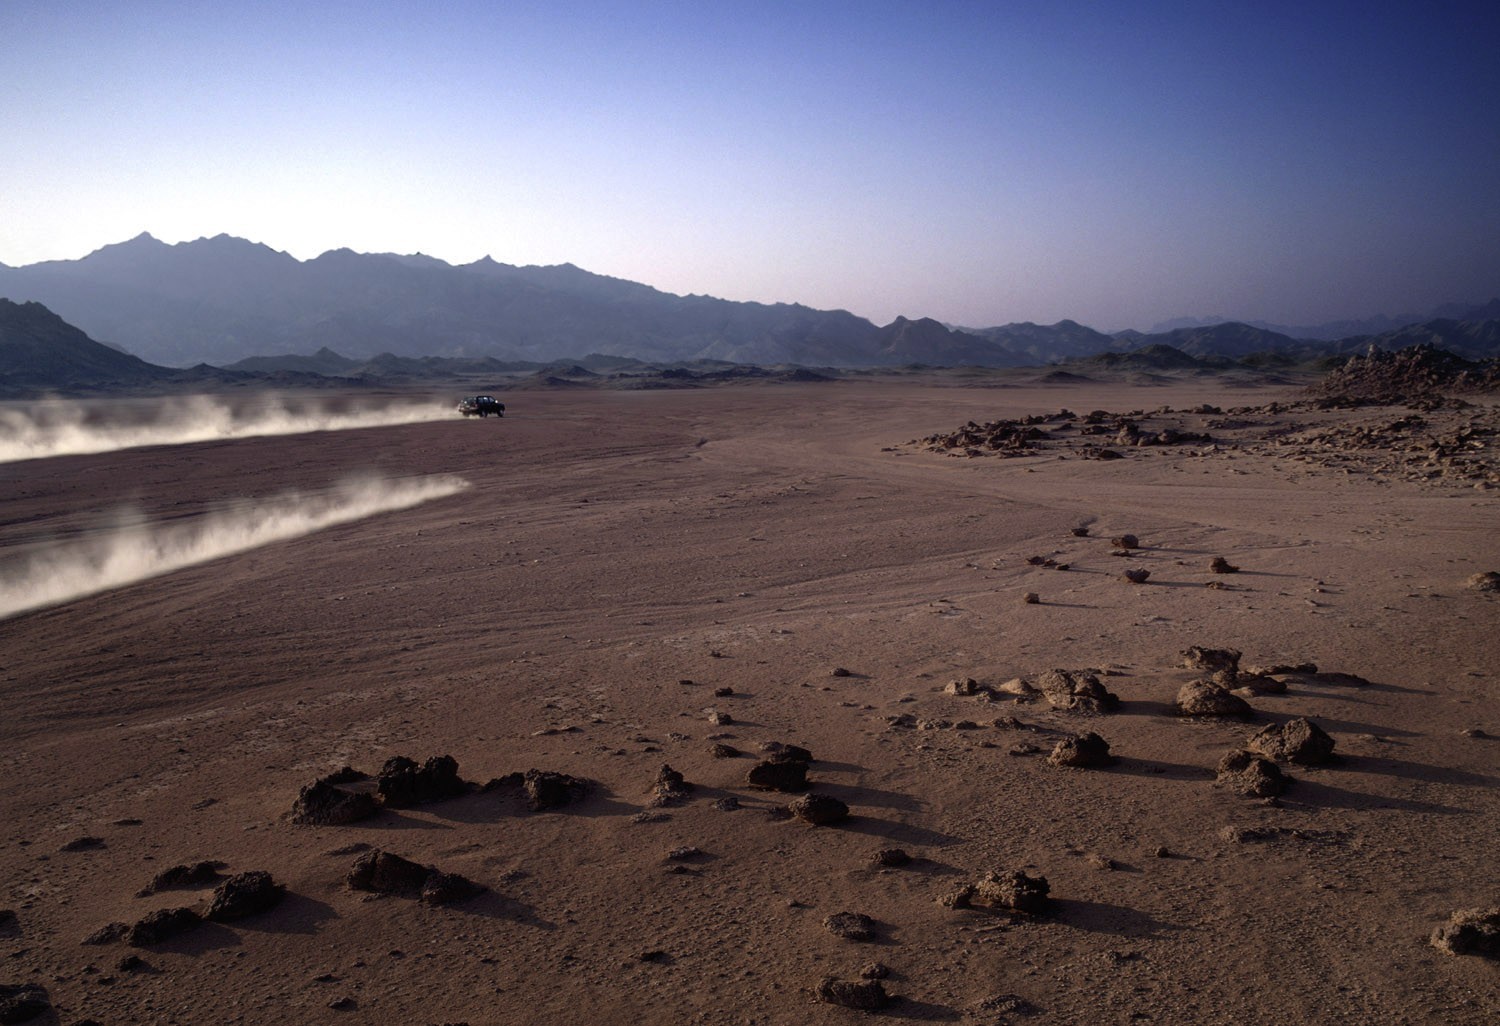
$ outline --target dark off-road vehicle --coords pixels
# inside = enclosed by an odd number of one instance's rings
[[[492,396],[482,395],[480,396],[463,398],[457,405],[457,409],[464,417],[475,416],[485,417],[491,415],[500,417],[504,416],[505,405]]]

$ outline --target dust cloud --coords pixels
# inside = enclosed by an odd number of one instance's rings
[[[373,515],[406,508],[461,492],[470,486],[466,480],[447,474],[411,479],[365,477],[341,483],[330,490],[314,494],[290,492],[263,500],[242,500],[184,525],[154,526],[143,521],[139,514],[122,509],[116,526],[81,539],[43,548],[12,566],[0,564],[0,619],[68,602],[191,566]]]
[[[138,447],[412,424],[454,417],[453,410],[444,403],[403,401],[364,406],[310,401],[293,403],[270,395],[236,405],[204,396],[158,401],[138,410],[121,403],[101,414],[101,407],[75,401],[53,400],[0,408],[0,463],[60,456],[98,453]]]

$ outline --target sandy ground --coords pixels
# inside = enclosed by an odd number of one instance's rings
[[[1488,1023],[1500,1016],[1500,967],[1434,950],[1427,934],[1454,909],[1500,904],[1500,721],[1495,711],[1500,605],[1463,581],[1500,565],[1495,493],[1241,451],[1195,457],[1202,445],[1132,450],[1121,460],[954,458],[904,444],[966,423],[1054,411],[1265,402],[1279,397],[1196,382],[1142,390],[1106,385],[979,389],[870,382],[630,393],[542,392],[508,396],[509,417],[56,458],[0,467],[0,553],[95,531],[126,503],[156,520],[189,522],[225,499],[325,488],[347,472],[463,475],[471,490],[0,623],[0,910],[0,983],[44,986],[60,1023],[847,1023],[866,1014],[816,1001],[813,986],[882,962],[891,1019],[999,1023]],[[503,788],[334,827],[296,826],[288,815],[302,785],[346,764],[373,774],[389,756],[451,754],[468,781],[539,767],[594,782],[582,803],[540,813]],[[80,943],[97,928],[168,906],[205,905],[214,885],[135,896],[162,868],[202,858],[272,874],[289,895],[272,911],[142,948]],[[1285,695],[1255,695],[1253,723],[1173,716],[1187,646],[1234,647],[1251,663],[1308,661],[1370,680],[1366,687],[1294,680]],[[1296,783],[1275,803],[1216,788],[1215,765],[1261,726],[1307,715],[1336,739],[1339,765],[1288,769]],[[344,877],[365,844],[477,880],[487,892],[450,907],[350,890]],[[956,677],[992,686],[1054,668],[1091,668],[1124,703],[1100,717],[943,692]],[[793,796],[748,788],[745,774],[771,740],[809,747],[813,788],[849,804],[845,824],[816,828],[777,814]],[[946,907],[940,899],[991,870],[1045,876],[1055,902],[1045,916]],[[1059,769],[1044,758],[1057,736],[1098,731],[1121,761],[1106,770]],[[689,801],[651,809],[652,784],[666,762],[697,786]],[[843,910],[872,917],[875,941],[836,938],[822,920]],[[1284,828],[1259,840],[1233,840],[1224,827]],[[1141,550],[1118,558],[1108,539],[1136,533]],[[889,847],[916,858],[900,869],[872,862]],[[1213,555],[1242,567],[1236,576],[1208,573]],[[1144,586],[1120,580],[1125,565],[1152,571]],[[1070,564],[1065,571],[1027,564],[1034,554]],[[745,754],[714,758],[715,739]]]

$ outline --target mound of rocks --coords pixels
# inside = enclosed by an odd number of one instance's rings
[[[814,792],[804,795],[791,803],[788,807],[793,816],[815,826],[823,826],[836,824],[849,818],[849,808],[844,802],[829,795]]]
[[[1187,716],[1251,718],[1254,712],[1249,704],[1220,683],[1207,680],[1197,680],[1185,684],[1180,690],[1176,699],[1176,706],[1180,715]]]
[[[1495,360],[1473,363],[1443,349],[1422,343],[1389,353],[1372,347],[1365,355],[1351,356],[1343,365],[1331,371],[1321,380],[1308,388],[1309,394],[1347,402],[1406,402],[1419,397],[1450,392],[1488,391],[1500,387],[1500,361]]]
[[[1324,765],[1334,760],[1335,741],[1311,720],[1299,717],[1280,725],[1272,724],[1261,729],[1248,740],[1250,750],[1279,762],[1289,762],[1305,765]]]
[[[179,864],[157,873],[148,884],[137,893],[136,897],[145,897],[163,890],[199,887],[219,880],[219,871],[224,867],[224,863],[216,861],[200,861],[192,864]]]
[[[1101,714],[1116,711],[1120,703],[1118,696],[1106,690],[1094,674],[1082,671],[1070,671],[1055,669],[1045,672],[1038,677],[1036,685],[1051,706],[1061,710],[1093,714]]]
[[[377,778],[377,793],[384,804],[391,807],[408,807],[442,800],[462,795],[468,791],[468,786],[458,775],[458,764],[450,755],[429,757],[420,767],[413,759],[402,756],[394,756],[384,764]]]
[[[747,782],[750,786],[787,793],[803,792],[808,788],[807,775],[812,758],[810,751],[800,746],[769,742],[761,747],[768,757],[759,762],[747,772]]]
[[[854,981],[846,981],[827,976],[813,989],[818,999],[826,1003],[857,1010],[874,1011],[887,1007],[891,999],[878,979]]]
[[[347,883],[353,889],[376,893],[416,897],[425,904],[440,905],[463,900],[484,890],[481,886],[459,875],[444,872],[378,849],[361,854],[348,873]]]
[[[275,882],[268,871],[249,871],[237,874],[227,879],[216,888],[205,917],[214,922],[231,922],[264,912],[278,904],[285,895],[285,887]]]
[[[588,785],[586,781],[566,774],[532,768],[526,771],[522,778],[522,784],[531,811],[540,811],[567,806],[579,800],[587,793]]]
[[[843,939],[864,942],[874,940],[876,933],[876,924],[872,918],[863,914],[844,911],[827,916],[823,921],[824,928],[834,935]]]
[[[1050,910],[1051,905],[1049,897],[1050,887],[1045,877],[1032,877],[1019,870],[1006,873],[990,872],[972,885],[968,903],[1032,914],[1041,914]]]
[[[658,807],[678,804],[688,799],[695,786],[686,781],[682,773],[675,770],[668,764],[662,764],[653,787],[651,804]]]
[[[1473,954],[1500,960],[1500,907],[1487,908],[1475,908],[1455,911],[1447,922],[1435,928],[1430,939],[1432,945],[1447,954],[1454,955]]]
[[[376,814],[378,807],[375,795],[368,790],[352,789],[346,786],[368,780],[368,776],[349,767],[325,776],[302,788],[293,806],[291,816],[292,822],[303,825],[322,826],[344,825],[366,819]]]
[[[1274,762],[1248,751],[1236,750],[1228,753],[1222,758],[1217,768],[1216,785],[1226,787],[1242,797],[1271,798],[1282,794],[1291,782]]]
[[[1066,737],[1058,740],[1048,758],[1049,763],[1056,766],[1080,768],[1100,768],[1112,765],[1117,761],[1116,757],[1110,755],[1110,745],[1096,732],[1088,732],[1083,734]]]

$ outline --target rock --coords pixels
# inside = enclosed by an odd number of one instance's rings
[[[339,785],[350,782],[345,771],[339,771],[302,788],[294,804],[291,815],[292,822],[303,825],[322,826],[344,825],[366,819],[376,814],[378,806],[374,795],[367,791],[350,791]]]
[[[383,804],[393,807],[405,807],[437,801],[461,795],[467,791],[467,785],[457,775],[458,764],[450,755],[429,757],[420,767],[412,760],[399,755],[386,761],[377,778],[377,791]]]
[[[1048,897],[1050,886],[1044,877],[1031,877],[1018,870],[1004,874],[990,872],[974,884],[970,902],[974,903],[1026,913],[1038,914],[1048,911],[1050,904]]]
[[[694,786],[685,780],[682,774],[667,764],[662,764],[653,787],[652,805],[657,806],[676,804],[687,799]]]
[[[809,793],[789,804],[790,811],[796,817],[815,826],[832,825],[841,822],[849,817],[849,808],[844,802],[831,796],[818,793]]]
[[[808,763],[799,761],[785,762],[775,762],[768,760],[763,760],[750,769],[747,775],[747,783],[753,787],[784,792],[798,792],[806,790],[808,786],[807,777]]]
[[[949,682],[945,688],[945,693],[962,697],[972,697],[980,694],[981,688],[977,681],[972,678],[963,678]]]
[[[1500,572],[1488,571],[1474,574],[1465,581],[1466,587],[1482,592],[1495,592],[1500,591]]]
[[[735,811],[741,808],[741,804],[737,796],[732,795],[728,795],[713,802],[711,807],[717,811],[726,812],[731,811]]]
[[[709,753],[713,758],[720,759],[737,757],[742,753],[737,749],[730,745],[723,743],[715,743],[709,749]]]
[[[1038,594],[1034,592],[1027,592],[1023,594],[1022,599],[1023,604],[1038,604],[1041,602]]]
[[[1187,668],[1211,673],[1226,672],[1233,675],[1238,673],[1240,659],[1242,654],[1239,650],[1206,648],[1199,646],[1193,646],[1179,654],[1179,665]]]
[[[1240,567],[1230,564],[1227,560],[1220,556],[1215,556],[1210,563],[1210,571],[1217,574],[1229,574],[1239,572]]]
[[[1285,694],[1288,690],[1285,682],[1271,676],[1241,670],[1236,675],[1233,681],[1234,687],[1247,690],[1253,694]]]
[[[867,915],[844,911],[830,915],[823,920],[823,926],[831,933],[843,939],[863,942],[873,940],[875,936],[875,922]]]
[[[861,968],[860,973],[861,978],[867,980],[878,980],[888,978],[891,971],[889,967],[882,963],[878,962],[873,962],[867,964]]]
[[[190,865],[186,864],[177,865],[157,873],[148,884],[137,893],[136,897],[144,897],[168,889],[197,887],[216,882],[219,877],[219,870],[224,867],[224,863],[215,861],[201,861]]]
[[[1020,699],[1029,699],[1039,694],[1039,689],[1020,678],[1013,678],[995,687],[995,691],[1002,694],[1012,695]]]
[[[89,934],[81,942],[86,945],[100,945],[109,944],[124,939],[129,932],[130,928],[128,924],[116,921],[108,923],[98,928]]]
[[[715,710],[709,710],[707,714],[708,720],[711,724],[720,726],[733,725],[735,721],[730,713]]]
[[[876,865],[893,868],[905,867],[911,864],[913,859],[905,850],[897,848],[891,849],[882,849],[875,854],[873,861]]]
[[[1248,666],[1243,669],[1245,673],[1254,675],[1265,676],[1300,675],[1317,674],[1318,666],[1310,661],[1297,664],[1276,664]]]
[[[1435,928],[1430,939],[1433,946],[1450,955],[1476,954],[1493,959],[1500,959],[1500,907],[1476,908],[1455,911],[1447,922]]]
[[[1233,694],[1222,685],[1211,681],[1199,680],[1187,683],[1180,689],[1176,701],[1179,714],[1183,716],[1204,716],[1249,718],[1253,716],[1253,710],[1245,700]]]
[[[850,670],[841,666],[832,668],[830,675],[839,678],[848,677],[852,675]]]
[[[1091,867],[1101,871],[1115,871],[1118,867],[1116,862],[1106,856],[1096,853],[1091,853],[1086,856],[1086,860]]]
[[[0,983],[0,1024],[16,1024],[28,1022],[51,1011],[52,1007],[47,991],[39,985],[27,983],[12,985]]]
[[[465,900],[482,892],[484,887],[458,874],[431,870],[421,887],[418,898],[421,903],[435,906],[452,904]]]
[[[810,750],[800,746],[771,741],[762,744],[761,749],[767,756],[768,760],[777,763],[799,762],[809,764],[815,761]]]
[[[237,874],[222,882],[215,891],[206,915],[207,919],[217,922],[228,922],[237,920],[269,910],[282,900],[286,890],[282,885],[275,883],[270,873],[263,871],[249,871]]]
[[[1150,578],[1150,571],[1143,568],[1133,568],[1123,571],[1122,578],[1126,581],[1133,584],[1143,584]]]
[[[1082,768],[1099,768],[1114,764],[1118,760],[1109,754],[1110,745],[1096,732],[1088,732],[1083,734],[1062,738],[1057,742],[1048,758],[1050,764],[1058,766]]]
[[[62,845],[59,850],[63,852],[78,852],[102,849],[107,846],[103,839],[92,836],[82,836],[70,840]]]
[[[1273,798],[1283,793],[1290,782],[1275,763],[1259,755],[1244,750],[1235,750],[1226,754],[1218,765],[1216,784],[1227,787],[1242,797]]]
[[[7,908],[0,908],[0,934],[9,935],[17,931],[19,925],[18,918],[14,910]]]
[[[1054,669],[1045,672],[1038,677],[1037,685],[1052,707],[1081,713],[1100,714],[1115,711],[1119,705],[1118,696],[1106,690],[1094,674],[1081,671],[1076,672]]]
[[[853,1009],[871,1011],[883,1009],[891,1002],[880,980],[844,981],[829,977],[822,980],[815,988],[816,995],[823,1002]]]
[[[566,806],[580,799],[587,792],[587,783],[581,779],[555,772],[530,769],[524,773],[523,785],[531,811],[539,811]]]
[[[1263,728],[1250,738],[1247,748],[1279,762],[1290,762],[1305,765],[1322,765],[1333,761],[1335,741],[1311,720],[1300,717],[1280,725],[1272,724]]]
[[[133,947],[151,946],[198,927],[203,920],[192,908],[180,907],[159,910],[149,914],[131,926],[123,937]]]
[[[1085,526],[1071,528],[1071,536],[1080,538],[1089,536],[1089,528]]]
[[[347,883],[352,889],[387,894],[419,894],[433,870],[397,855],[376,848],[359,856],[347,876]]]
[[[1124,534],[1112,539],[1111,544],[1119,549],[1132,550],[1139,547],[1138,538],[1132,534]]]
[[[134,973],[148,969],[148,964],[140,956],[133,954],[123,956],[117,963],[116,967],[118,971]]]
[[[715,697],[732,697],[735,693],[733,688],[729,686],[721,686],[716,688],[713,693]]]

